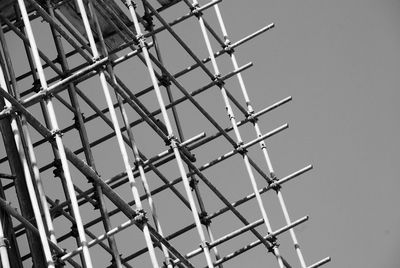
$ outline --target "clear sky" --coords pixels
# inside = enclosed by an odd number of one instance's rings
[[[291,126],[284,138],[271,141],[272,157],[275,161],[278,174],[285,175],[285,171],[309,161],[314,164],[314,170],[302,179],[287,186],[289,205],[295,214],[303,212],[312,216],[307,228],[301,232],[300,239],[308,264],[329,254],[333,261],[327,267],[399,267],[400,232],[398,228],[400,222],[399,205],[399,159],[400,143],[398,139],[400,132],[399,114],[400,56],[400,36],[399,27],[400,1],[394,0],[373,1],[369,0],[306,0],[302,1],[289,0],[271,1],[226,1],[222,4],[224,16],[232,35],[238,39],[247,32],[273,21],[277,27],[254,42],[237,49],[243,64],[247,59],[255,62],[255,67],[245,75],[251,95],[255,97],[258,105],[289,95],[293,96],[293,102],[282,109]]]

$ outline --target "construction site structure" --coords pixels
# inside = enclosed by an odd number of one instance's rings
[[[316,262],[306,261],[294,229],[308,220],[308,216],[291,219],[282,191],[282,185],[313,169],[310,164],[284,177],[277,177],[270,157],[266,140],[288,128],[287,123],[264,132],[259,123],[261,117],[290,101],[290,96],[259,110],[255,109],[241,74],[253,64],[238,65],[235,49],[274,27],[270,24],[240,40],[232,40],[225,26],[218,0],[200,3],[196,0],[26,0],[1,0],[0,5],[0,126],[2,142],[0,156],[0,255],[2,268],[43,267],[209,267],[289,267],[316,268],[330,261],[329,257]],[[255,252],[249,263],[239,262],[242,256]],[[266,201],[267,195],[277,200],[276,205]]]

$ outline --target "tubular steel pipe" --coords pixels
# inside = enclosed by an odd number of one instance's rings
[[[260,196],[258,192],[258,187],[253,174],[246,151],[242,150],[241,155],[242,153],[243,158],[246,168],[248,174],[257,200],[258,205],[268,231],[269,233],[273,232],[262,201]],[[243,143],[235,118],[233,111],[231,107],[223,84],[220,84],[219,86],[224,101],[228,116],[231,122],[235,135],[236,135],[237,143],[240,149]],[[215,77],[221,76],[220,74],[218,66],[212,50],[211,45],[205,26],[201,13],[199,13],[197,17],[200,25],[209,55],[211,59],[212,64],[215,73]],[[277,247],[273,247],[274,254],[277,258],[278,263],[281,268],[285,267],[284,266],[280,253]],[[195,9],[198,5],[197,0],[193,0],[193,6]]]
[[[59,131],[58,125],[53,106],[51,99],[52,98],[48,98],[45,102],[49,115],[50,122],[56,143],[63,169],[69,194],[71,200],[71,204],[73,208],[80,240],[84,249],[83,252],[84,257],[87,268],[91,268],[92,266],[90,254],[86,245],[86,239],[83,228],[82,224],[82,220],[79,212],[79,208],[74,191],[73,185],[67,161],[62,140]],[[42,88],[47,88],[47,83],[45,78],[36,44],[33,34],[28,16],[25,5],[23,0],[18,0],[18,2],[24,23],[27,33],[29,41],[31,47]]]
[[[275,235],[289,230],[302,268],[314,268],[328,262],[329,257],[310,266],[306,265],[296,238],[290,216],[280,189],[281,185],[312,168],[308,166],[280,180],[276,177],[264,140],[287,128],[286,124],[263,135],[257,121],[258,117],[290,101],[291,96],[255,113],[240,73],[252,65],[238,66],[234,52],[235,48],[275,26],[271,24],[234,43],[230,41],[218,6],[219,0],[214,0],[201,7],[196,0],[184,0],[190,12],[168,23],[158,12],[180,1],[157,0],[163,7],[156,9],[146,0],[142,0],[144,9],[137,9],[132,0],[120,0],[127,5],[131,21],[114,2],[96,0],[96,6],[89,0],[62,0],[52,7],[51,0],[46,0],[49,9],[33,0],[28,0],[30,11],[36,12],[36,16],[29,16],[22,0],[18,0],[27,34],[17,28],[21,24],[17,10],[15,19],[0,17],[8,25],[6,29],[14,31],[21,39],[27,52],[31,46],[33,57],[28,55],[31,71],[18,76],[12,73],[12,65],[6,61],[10,80],[0,85],[0,96],[6,100],[8,106],[0,112],[0,119],[22,118],[13,129],[22,134],[19,145],[21,159],[26,156],[24,163],[25,172],[30,171],[37,183],[37,192],[41,205],[33,200],[35,215],[42,212],[46,223],[38,222],[38,229],[28,224],[34,217],[22,219],[22,224],[13,228],[14,235],[23,235],[27,230],[39,236],[57,255],[53,259],[46,255],[50,268],[53,260],[59,262],[68,261],[75,267],[80,267],[71,258],[80,253],[82,265],[86,268],[92,267],[88,248],[98,244],[114,257],[112,265],[131,267],[127,262],[149,251],[152,267],[159,267],[154,247],[158,247],[164,254],[164,267],[195,267],[188,261],[192,257],[204,252],[208,268],[216,266],[223,268],[222,264],[261,243],[276,256],[280,267],[291,267],[276,248]],[[233,203],[226,198],[202,172],[237,154],[241,155],[254,192]],[[194,222],[164,237],[154,203],[153,196],[169,188],[191,212]],[[61,177],[67,201],[58,203],[45,196],[39,176],[55,164],[46,162],[39,170],[36,164],[34,148],[45,143],[50,144],[55,156],[67,170],[66,178]],[[125,171],[103,180],[97,172],[91,150],[116,135]],[[70,104],[61,94],[54,96],[73,114],[82,144],[74,153],[63,144],[52,104],[52,96],[67,89],[70,99]],[[156,35],[166,29],[196,63],[172,75],[165,67]],[[176,109],[178,105],[187,100],[218,130],[207,138],[203,133],[185,141]],[[113,67],[135,56],[144,64],[150,75],[151,85],[138,91],[132,87],[128,87],[114,72]],[[197,17],[209,56],[202,61],[174,30],[173,26],[193,16]],[[230,123],[230,127],[222,127],[193,97],[216,85],[221,93]],[[147,158],[139,150],[132,128],[144,121],[170,149]],[[30,23],[35,17],[42,17],[49,25],[53,35],[58,59],[52,60],[36,47]],[[114,235],[135,224],[144,234],[146,247],[124,257],[120,256],[115,244]],[[213,160],[198,166],[194,164],[189,152],[221,136],[234,148]],[[50,214],[69,220],[78,227],[78,234],[82,243],[67,253],[60,250],[56,244],[75,235],[71,231],[55,238]],[[272,189],[276,192],[286,223],[285,227],[273,232],[260,195]],[[229,210],[245,225],[216,240],[211,231],[209,221]],[[171,245],[169,241],[196,227],[201,243],[200,247],[184,256]],[[215,247],[249,230],[258,240],[222,258]],[[86,80],[98,75],[108,108],[103,108],[76,86]],[[191,93],[176,79],[199,67],[212,81]],[[200,179],[225,206],[209,215],[197,184]],[[85,129],[85,124],[98,117],[111,128],[112,132],[90,141]],[[250,224],[235,207],[256,198],[262,218]],[[88,202],[94,206],[101,205],[101,217],[97,216],[86,224],[70,215]],[[73,184],[70,177],[67,160],[94,185],[90,188],[80,188]],[[246,105],[242,106],[225,86],[223,80],[237,76]],[[35,85],[22,92],[22,96],[30,95],[21,101],[18,90],[9,94],[4,88],[17,89],[18,83],[30,75],[41,85],[40,89]],[[266,172],[248,155],[246,149],[258,143],[267,164]],[[204,18],[203,11],[213,6],[222,32],[221,38]],[[224,76],[220,74],[216,58],[227,53],[235,69]],[[176,159],[180,177],[171,180],[157,169]],[[249,141],[241,138],[239,127],[249,122],[253,123],[257,137]],[[125,202],[115,191],[118,187],[130,184],[134,201]],[[145,105],[146,101],[138,99],[154,89],[159,107],[154,110]],[[42,108],[46,126],[41,123],[27,108],[39,102]],[[113,229],[108,218],[121,212],[130,220]],[[148,199],[155,227],[147,223],[141,202]],[[83,119],[78,101],[79,95],[95,113]],[[164,183],[152,190],[146,177],[151,170]],[[27,128],[27,122],[44,137],[32,145]],[[104,234],[97,237],[87,229],[103,220]],[[68,58],[74,55],[85,61],[71,70],[68,66]],[[253,168],[269,184],[261,189],[256,185]],[[106,48],[104,38],[115,38],[126,43]],[[135,121],[129,120],[125,104],[129,105],[139,116]],[[70,23],[71,10],[82,18],[83,26],[76,26],[76,18]],[[209,39],[209,33],[223,49],[214,52]],[[108,212],[104,204],[104,197],[108,198],[117,208]],[[172,113],[178,134],[175,138],[167,109]],[[145,193],[140,197],[135,180],[140,177]],[[57,75],[47,81],[43,70],[47,67]],[[73,50],[65,54],[61,43],[63,37]],[[267,236],[262,235],[254,228],[262,224],[267,227]],[[178,191],[175,185],[183,181],[186,198]],[[124,126],[120,127],[114,108],[119,108]],[[233,110],[235,105],[245,119],[236,120]],[[161,86],[165,87],[170,103],[164,103]],[[62,131],[72,135],[74,126],[68,124]],[[116,54],[126,48],[132,49],[123,56],[116,59]],[[112,102],[109,86],[115,91],[117,102]],[[132,151],[134,166],[130,162],[126,144]],[[183,94],[174,100],[171,89]],[[83,151],[87,164],[76,155]],[[88,242],[82,239],[86,234],[94,240]],[[156,28],[152,23],[153,16],[159,20]],[[9,189],[15,185],[12,180],[4,189]],[[29,253],[21,258],[21,262],[31,257]],[[43,228],[49,228],[48,237],[43,232]],[[153,41],[147,45],[146,37],[151,37]],[[210,61],[213,72],[205,66]],[[164,121],[155,119],[160,113]],[[31,196],[37,194],[29,186]],[[227,134],[234,131],[235,139]],[[7,51],[2,40],[2,51]],[[206,241],[204,230],[211,241]],[[146,29],[147,33],[142,33],[141,26]],[[5,38],[0,31],[0,41]],[[193,196],[192,189],[197,198],[197,204]],[[155,49],[153,55],[150,51],[151,46]],[[144,16],[140,17],[138,13],[144,11]],[[47,202],[53,206],[49,211]],[[0,163],[9,160],[3,157]],[[103,243],[106,238],[110,246]],[[46,63],[41,65],[40,58]]]
[[[25,183],[26,179],[23,171],[23,167],[21,162],[15,142],[14,135],[11,125],[11,117],[1,120],[0,124],[1,132],[3,137],[4,147],[8,157],[11,171],[15,176],[15,180],[13,180],[12,184],[15,188],[19,205],[21,210],[22,215],[28,218],[33,218],[34,216],[32,205],[30,201],[28,190]],[[43,266],[45,264],[43,256],[43,251],[41,246],[40,239],[34,239],[36,238],[32,231],[28,230],[26,234],[27,236],[29,249],[32,253],[32,260],[35,265]],[[16,239],[15,234],[12,229],[12,224],[10,224],[6,231],[10,236],[11,240],[10,240],[12,248],[9,253],[12,255],[12,265],[16,267],[22,267],[22,260],[20,260],[20,251],[15,239]],[[4,61],[1,52],[0,55],[0,64],[3,71],[6,72],[7,69],[5,65],[9,56],[5,48],[5,44],[1,42],[5,59]],[[1,98],[0,99],[1,106],[6,107],[5,99]],[[6,85],[11,87],[7,88],[11,91],[14,89],[8,84],[9,79],[6,79]],[[2,192],[4,197],[4,191],[7,187],[2,187]],[[7,221],[11,219],[7,216]],[[4,73],[5,77],[6,73]]]
[[[250,35],[234,43],[230,46],[232,49],[239,46],[248,41],[249,41],[259,35],[274,27],[274,24],[270,24]],[[196,68],[201,64],[197,63],[191,66],[190,66],[175,74],[174,77],[177,78]],[[120,63],[137,54],[135,52],[131,52],[124,56],[123,56],[113,61],[113,66]],[[60,31],[60,33],[67,41],[72,42],[71,44],[75,47],[75,43],[66,35],[64,31]],[[222,49],[214,54],[215,57],[219,57],[228,51],[226,49]],[[152,86],[135,95],[138,97],[147,92],[149,92],[152,88]],[[1,18],[7,23],[9,27],[15,31],[15,27],[4,17]],[[0,118],[5,116],[11,112],[8,110],[4,110],[0,112]],[[40,6],[35,5],[35,2],[31,2],[35,7],[40,14],[44,13],[43,12]],[[55,24],[52,19],[45,15],[44,19],[49,22],[53,22],[52,25]],[[209,57],[200,61],[204,64],[211,60],[210,59]],[[55,65],[49,63],[48,59],[46,65],[55,68]],[[85,44],[83,40],[76,36],[76,38]],[[65,22],[62,24],[66,27],[70,27]],[[150,47],[154,44],[150,43],[149,42],[148,47]],[[203,10],[206,5],[204,7],[200,7],[199,10]],[[57,17],[62,23],[61,17],[57,16]],[[44,54],[41,54],[42,59]],[[123,49],[121,47],[118,51]],[[72,30],[69,32],[74,33]],[[54,87],[58,87],[55,84]],[[0,13],[0,17],[2,16]],[[170,24],[171,26],[174,24]]]
[[[50,268],[55,268],[47,238],[45,227],[44,223],[42,219],[40,210],[34,187],[33,182],[31,175],[30,167],[28,163],[21,140],[21,135],[18,126],[17,118],[13,117],[11,119],[11,127],[14,135],[14,139],[19,157],[22,165],[25,178],[26,186],[28,190],[30,200],[32,205],[33,211],[38,228],[43,249],[47,265]],[[7,88],[6,84],[2,66],[0,66],[0,87]],[[10,107],[11,103],[6,100],[6,106]]]
[[[43,185],[38,168],[35,154],[33,148],[29,132],[27,127],[26,122],[23,116],[21,116],[21,121],[22,129],[20,137],[22,143],[26,145],[31,167],[32,169],[32,174],[34,178],[36,187],[38,192],[41,205],[50,239],[54,244],[57,244],[54,231],[54,227],[50,215],[48,206],[45,198]],[[4,37],[4,34],[0,26],[0,38],[2,45],[5,57],[9,72],[10,79],[15,92],[18,98],[19,92],[18,87],[16,79],[11,60],[9,56],[9,52],[8,48],[7,43]]]
[[[202,165],[199,169],[201,171],[205,170],[230,157],[240,152],[236,149],[233,150],[207,163]],[[263,139],[265,139],[274,135],[287,128],[287,125],[282,125],[282,126],[268,133],[267,133],[243,146],[243,150],[255,144],[259,141]],[[155,190],[154,190],[150,193],[154,194],[161,191],[162,190],[168,188],[177,183],[181,181],[181,177],[172,182]],[[105,182],[108,184],[118,181],[121,177],[126,176],[126,173],[123,173],[110,179]],[[186,174],[189,176],[193,175],[193,172],[190,172]],[[145,163],[147,164],[149,160],[146,160]],[[192,139],[199,137],[201,136],[196,136]],[[86,194],[87,194],[92,191],[87,191]],[[80,197],[79,195],[78,198]]]
[[[133,218],[138,215],[136,211],[132,209],[130,205],[123,201],[119,195],[114,192],[108,184],[106,184],[94,170],[78,157],[68,148],[64,147],[65,154],[70,162],[83,174],[88,177],[92,178],[94,182],[100,186],[104,192],[104,193],[109,199],[111,201],[129,218]],[[16,100],[2,88],[0,88],[0,95],[7,99],[19,111],[24,114],[27,120],[42,136],[47,138],[51,142],[52,146],[58,146],[52,138],[53,136],[52,132],[44,126],[27,110]],[[158,234],[158,232],[149,225],[148,227],[151,234],[157,241],[164,244],[173,255],[178,258],[188,267],[193,267],[193,265],[184,258],[168,241]],[[137,226],[140,228],[142,226]]]
[[[207,185],[226,206],[231,211],[246,225],[250,224],[249,223],[235,208],[214,186],[201,172],[202,171],[206,168],[210,167],[210,165],[206,166],[204,169],[195,167],[195,166],[188,161],[185,161],[188,165],[192,171],[192,174],[188,174],[189,176],[193,174],[197,174],[200,179]],[[270,243],[264,239],[263,238],[255,229],[251,229],[252,233],[258,237],[267,248],[271,247]],[[179,178],[172,183],[177,183],[182,179],[180,178]],[[273,135],[274,131],[268,134]],[[253,144],[257,143],[258,142],[254,142]],[[231,157],[234,153],[230,155]],[[186,160],[184,156],[183,158],[185,160]]]
[[[9,259],[7,248],[8,246],[8,242],[3,230],[3,212],[0,212],[0,258],[1,264],[3,268],[10,268],[10,264]]]
[[[39,237],[40,235],[38,229],[29,221],[24,217],[17,212],[17,208],[13,207],[10,202],[8,202],[2,198],[0,198],[0,207],[6,212],[20,222],[28,229],[37,236]],[[49,239],[48,242],[50,246],[53,250],[54,250],[56,254],[61,254],[63,253],[63,249],[59,248],[58,246],[53,244]],[[76,262],[72,260],[68,260],[69,263],[75,268],[81,268],[81,266],[76,263]]]
[[[231,44],[229,38],[222,16],[218,5],[215,5],[214,8],[225,42],[223,47],[229,49],[230,53],[229,53],[234,69],[238,66],[236,58],[233,49],[231,49]],[[247,106],[247,111],[249,115],[253,115],[254,111],[241,74],[238,72],[237,76],[240,87],[245,101]],[[297,254],[302,268],[306,267],[305,261],[298,242],[296,235],[293,229],[290,229],[290,233],[294,246],[295,250]],[[275,174],[267,149],[266,145],[264,141],[260,141],[260,146],[264,156],[271,178],[275,180]],[[276,190],[277,196],[287,224],[291,222],[287,207],[284,200],[281,190],[280,191],[279,186]],[[253,124],[257,136],[261,136],[261,131],[256,119],[255,121],[254,119]],[[261,33],[263,29],[259,31]],[[258,34],[257,32],[254,34]]]
[[[136,184],[129,161],[125,146],[124,146],[120,129],[119,125],[108,88],[104,72],[100,69],[99,76],[101,84],[106,100],[110,113],[116,134],[117,139],[124,165],[130,181],[132,194],[136,202],[136,206],[138,210],[142,210],[141,200],[140,200],[138,191],[135,185]],[[85,29],[90,45],[94,59],[95,60],[99,59],[99,55],[90,26],[84,5],[82,0],[77,0],[77,1],[81,15]],[[151,261],[154,268],[158,268],[158,264],[153,245],[151,241],[148,224],[145,220],[142,227],[147,246],[148,246]],[[83,248],[83,253],[85,250]]]
[[[260,219],[256,221],[236,230],[220,238],[209,244],[209,247],[212,248],[227,241],[236,237],[242,234],[251,229],[263,224],[263,219]],[[301,218],[296,221],[269,234],[269,237],[273,237],[281,234],[308,220],[309,218],[310,217],[306,216],[302,218]],[[193,251],[187,254],[186,255],[187,258],[191,258],[199,254],[201,250],[201,248]]]
[[[246,246],[227,255],[215,263],[216,265],[227,261],[257,246],[261,243],[260,240],[251,243]],[[305,221],[308,220],[308,217],[304,217],[274,232],[272,232],[268,235],[264,237],[264,239],[268,239],[268,238],[276,236],[286,231],[291,229]]]
[[[130,127],[129,126],[129,119],[125,109],[123,105],[121,97],[115,92],[118,103],[127,134],[128,134],[129,141],[135,161],[136,166],[139,171],[140,177],[150,208],[151,213],[153,218],[156,229],[161,236],[164,236],[157,214],[155,204],[150,192],[150,188],[143,168],[143,161],[141,157]],[[98,21],[96,14],[94,13],[92,1],[89,0],[89,11],[91,11],[92,17],[96,26],[96,29],[100,38],[100,45],[102,49],[105,56],[109,55],[108,54]],[[167,249],[164,245],[160,245],[162,250],[165,258],[165,263],[168,263],[168,268],[173,268],[169,263],[170,257],[169,253]],[[115,85],[117,83],[113,68],[109,63],[107,67],[112,80]]]
[[[307,267],[308,268],[316,268],[321,266],[331,261],[331,258],[329,257],[327,257],[318,262],[314,264]]]
[[[90,166],[96,169],[92,152],[89,145],[89,140],[83,120],[77,96],[75,87],[73,83],[69,83],[68,92],[72,103],[76,110],[75,114],[76,122],[79,126],[78,129],[79,133],[84,149],[86,160]],[[107,209],[101,188],[100,186],[94,185],[98,199],[99,206],[103,225],[107,232],[111,227],[111,223],[108,214]],[[69,68],[67,60],[65,56],[64,49],[61,40],[60,34],[57,34],[56,30],[52,26],[51,28],[52,32],[58,54],[60,58],[62,68],[64,72],[69,72]],[[112,250],[113,261],[116,267],[117,268],[121,268],[121,258],[114,237],[109,237],[108,242]],[[50,1],[51,0],[47,0],[47,4],[51,18],[54,18],[54,10]]]
[[[144,36],[142,35],[138,20],[135,11],[135,7],[131,0],[126,0],[127,5],[134,23],[135,29],[139,37],[139,41],[145,58],[147,67],[154,87],[157,98],[167,130],[168,134],[169,141],[173,149],[176,160],[178,165],[179,171],[182,177],[185,189],[190,205],[194,220],[196,224],[198,233],[203,247],[203,251],[205,255],[209,268],[213,268],[212,262],[209,250],[206,244],[204,232],[201,226],[200,220],[194,200],[191,191],[188,179],[186,176],[186,172],[183,165],[180,153],[178,149],[177,143],[174,138],[172,129],[162,96],[155,75],[147,48],[145,42]]]
[[[236,207],[241,205],[251,200],[255,197],[255,194],[253,193],[227,206],[211,214],[204,219],[207,220],[211,220],[225,213],[226,212],[231,210],[230,206]],[[308,171],[312,169],[311,164],[279,180],[274,183],[277,185],[282,185],[287,182],[293,179],[298,177]],[[195,228],[195,224],[191,224],[174,233],[167,236],[166,239],[169,240],[175,238],[183,233],[188,231],[191,229]],[[146,247],[145,249],[140,250],[134,254],[125,258],[125,260],[129,260],[134,258],[141,254],[146,253]],[[268,186],[258,190],[260,194],[263,194],[270,190],[274,188],[271,184]],[[110,215],[114,215],[119,210],[110,211]],[[87,224],[88,227],[96,223],[96,221],[93,221]],[[134,203],[132,202],[128,205],[133,205]],[[152,194],[155,194],[156,189]]]

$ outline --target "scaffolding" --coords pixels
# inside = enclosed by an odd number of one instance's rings
[[[165,267],[229,267],[245,253],[261,244],[265,247],[250,264],[254,267],[267,266],[266,258],[271,259],[279,267],[316,268],[330,261],[329,257],[310,265],[306,263],[294,229],[308,220],[308,216],[294,220],[290,217],[282,192],[282,185],[313,169],[310,164],[284,177],[277,177],[268,152],[266,140],[288,128],[287,123],[263,133],[258,119],[292,100],[289,96],[261,110],[255,110],[241,74],[253,64],[238,65],[235,52],[236,48],[273,28],[273,23],[237,41],[232,41],[224,24],[219,5],[221,0],[200,3],[196,0],[43,0],[2,0],[0,4],[0,127],[4,149],[0,156],[0,249],[1,267]],[[267,192],[276,198],[282,224],[277,227],[272,224],[276,211],[264,196]],[[287,252],[279,245],[283,242],[291,244],[293,253]],[[287,233],[288,239],[281,239]]]

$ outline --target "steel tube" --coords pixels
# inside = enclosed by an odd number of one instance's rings
[[[84,248],[83,253],[87,267],[87,268],[91,268],[92,266],[90,255],[86,245],[86,239],[82,225],[82,220],[79,212],[79,208],[74,191],[73,185],[67,161],[65,153],[63,144],[60,133],[57,133],[58,129],[58,124],[56,119],[52,102],[49,97],[46,101],[46,107],[49,113],[49,117],[51,126],[55,134],[55,140],[59,154],[63,169],[65,177],[69,195],[74,212],[74,215],[77,223],[77,227],[81,243]],[[31,48],[42,88],[47,88],[47,83],[45,78],[36,44],[33,34],[28,16],[25,5],[23,0],[18,0],[19,5]]]

